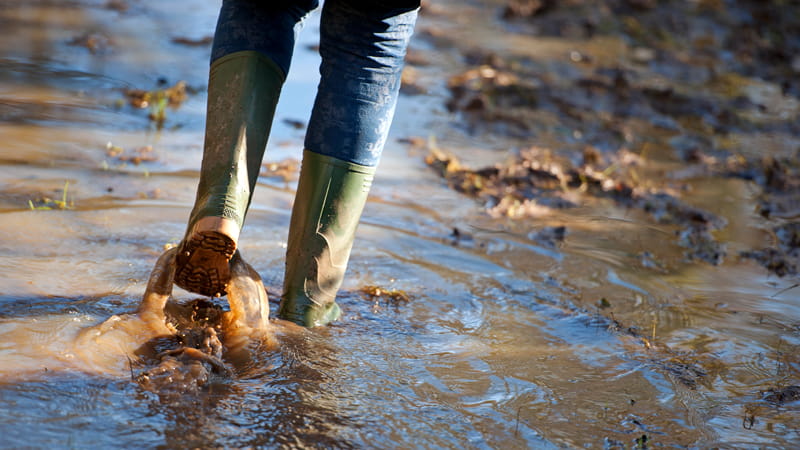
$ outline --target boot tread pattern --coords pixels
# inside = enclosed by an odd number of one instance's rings
[[[230,276],[229,262],[235,251],[236,246],[233,240],[224,234],[213,231],[196,233],[181,245],[177,259],[177,267],[175,279],[175,284],[188,291],[207,296],[220,296],[225,295]]]

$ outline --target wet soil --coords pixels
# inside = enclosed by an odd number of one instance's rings
[[[405,142],[425,155],[425,163],[454,190],[476,201],[490,219],[489,226],[523,234],[541,248],[563,248],[574,226],[568,217],[546,227],[562,211],[608,206],[667,230],[662,240],[640,248],[638,265],[653,272],[670,273],[678,265],[707,264],[724,267],[726,260],[754,260],[762,266],[765,274],[783,277],[785,288],[774,293],[798,299],[798,285],[800,173],[796,162],[800,159],[798,86],[800,33],[800,5],[795,2],[696,2],[584,1],[557,2],[515,1],[494,3],[502,28],[513,33],[565,41],[560,58],[543,57],[517,48],[509,52],[460,42],[458,37],[436,29],[423,30],[423,37],[436,47],[449,46],[460,49],[464,68],[448,77],[446,107],[466,134],[476,140],[499,136],[516,138],[497,150],[496,162],[484,165],[462,161],[470,150],[444,145],[432,138],[411,138]],[[590,314],[589,307],[597,306],[597,322],[646,350],[636,358],[691,390],[710,389],[727,365],[712,354],[677,349],[656,336],[657,321],[652,320],[652,335],[640,314],[622,314],[603,296],[592,305],[577,306],[577,313]],[[754,210],[763,217],[756,224],[770,238],[743,243],[725,230],[735,218],[722,213],[714,202],[697,198],[718,193],[698,191],[697,187],[733,178],[745,181]],[[795,400],[794,386],[768,388],[763,398],[774,405]],[[662,259],[664,244],[681,247],[683,257],[675,264]],[[473,247],[474,238],[455,227],[451,244],[460,246],[465,233]],[[799,375],[791,368],[784,383],[793,383]],[[605,40],[605,48],[591,47],[591,40]]]
[[[489,133],[520,136],[532,143],[510,151],[505,161],[484,167],[465,167],[459,160],[457,147],[445,152],[433,142],[409,141],[430,151],[425,161],[454,189],[480,201],[492,217],[529,218],[546,215],[549,208],[571,208],[604,198],[622,207],[643,210],[659,223],[679,225],[675,239],[686,249],[685,257],[719,265],[727,255],[726,245],[713,236],[727,224],[724,218],[680,200],[693,195],[688,180],[736,177],[749,181],[758,192],[758,213],[773,222],[774,246],[739,251],[735,256],[754,259],[776,276],[797,275],[798,240],[796,240],[800,145],[795,137],[800,135],[797,76],[800,66],[793,51],[800,43],[800,9],[792,2],[698,2],[695,6],[678,2],[595,1],[556,2],[510,1],[502,9],[501,18],[511,28],[530,35],[585,40],[610,36],[630,46],[623,54],[600,58],[577,49],[569,52],[571,66],[551,70],[533,56],[510,56],[480,47],[464,49],[464,61],[470,68],[449,78],[447,108],[462,120],[467,132],[473,135]],[[776,146],[751,148],[768,134],[784,136]],[[433,43],[459,46],[436,31],[427,36]],[[552,142],[545,148],[535,143],[543,138]],[[753,40],[741,39],[742,33]]]
[[[779,215],[784,222],[774,228],[776,247],[740,251],[739,256],[753,258],[779,276],[797,273],[797,242],[793,240],[799,212],[793,210],[800,198],[800,173],[797,168],[800,146],[794,137],[800,135],[797,75],[800,67],[793,51],[800,43],[799,5],[765,2],[701,2],[694,6],[675,2],[603,1],[548,2],[512,0],[503,8],[502,19],[532,35],[579,39],[614,36],[633,48],[615,61],[597,59],[573,49],[569,56],[574,65],[572,73],[554,74],[544,70],[534,57],[510,57],[480,48],[466,51],[464,61],[475,66],[449,78],[447,107],[464,119],[471,134],[490,132],[531,136],[559,133],[559,128],[572,129],[572,139],[561,139],[547,147],[534,146],[511,152],[507,161],[483,168],[463,168],[456,157],[433,145],[425,161],[455,189],[480,200],[491,216],[534,217],[548,208],[568,208],[599,198],[609,198],[623,208],[637,208],[651,215],[658,222],[681,226],[676,237],[687,250],[686,257],[720,265],[727,252],[712,234],[726,225],[725,219],[681,201],[680,196],[691,195],[679,181],[695,178],[743,177],[760,190],[759,212],[765,217]],[[786,134],[785,145],[753,154],[740,134],[757,135],[772,133]],[[657,167],[664,159],[683,164],[669,168]],[[543,115],[556,115],[558,122],[539,121]],[[766,96],[751,87],[761,83]],[[770,30],[763,28],[762,19],[770,22]],[[746,44],[741,33],[754,38]]]
[[[0,16],[7,37],[0,42],[0,269],[5,275],[0,292],[0,402],[5,412],[0,429],[9,446],[253,447],[630,448],[660,447],[791,448],[798,439],[800,367],[799,197],[800,32],[798,2],[579,0],[560,2],[519,0],[425,1],[409,55],[397,117],[361,223],[340,302],[344,317],[331,327],[299,333],[279,329],[253,340],[253,325],[232,325],[227,316],[265,318],[266,296],[255,309],[222,300],[198,300],[176,289],[156,333],[129,333],[123,330],[146,330],[135,313],[157,257],[182,237],[194,194],[202,147],[206,75],[217,6],[202,2],[4,2]],[[286,237],[305,128],[317,79],[317,15],[313,15],[299,39],[242,239],[243,250],[273,300],[280,296]],[[128,352],[95,352],[75,339],[84,330],[98,330]]]

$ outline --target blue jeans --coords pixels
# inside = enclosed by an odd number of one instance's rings
[[[416,0],[328,0],[323,3],[320,35],[321,77],[305,140],[305,149],[349,162],[372,167],[378,164],[394,114],[406,49],[414,27],[420,2]],[[242,51],[256,51],[271,59],[287,74],[290,67],[296,36],[308,14],[318,6],[318,0],[224,0],[219,17],[212,52],[212,61],[231,53]]]

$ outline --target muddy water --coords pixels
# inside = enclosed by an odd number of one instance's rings
[[[201,153],[208,47],[173,43],[173,38],[201,39],[213,33],[215,3],[134,1],[119,11],[120,2],[3,2],[0,14],[4,37],[0,42],[0,270],[0,364],[2,368],[0,433],[8,447],[208,447],[212,446],[435,447],[503,448],[676,446],[789,447],[799,440],[797,403],[766,401],[764,391],[800,384],[799,292],[791,279],[773,277],[751,260],[728,257],[718,266],[687,260],[674,239],[676,226],[657,224],[646,214],[600,201],[571,209],[549,211],[531,224],[489,218],[481,205],[446,187],[425,165],[421,153],[391,139],[367,207],[342,297],[343,320],[328,328],[281,339],[278,351],[258,354],[231,375],[216,378],[197,392],[175,397],[144,389],[124,373],[126,362],[112,345],[106,350],[113,367],[92,370],[87,357],[68,357],[79,331],[138,308],[151,268],[166,245],[179,241],[191,205]],[[476,166],[504,158],[501,150],[525,143],[495,134],[468,134],[445,108],[445,78],[457,73],[463,49],[472,46],[534,54],[556,72],[569,66],[570,49],[611,58],[627,49],[623,42],[607,41],[580,43],[503,33],[485,5],[463,6],[458,19],[447,13],[448,1],[422,15],[416,47],[437,64],[417,67],[418,81],[430,95],[402,98],[392,137],[428,136]],[[294,180],[264,176],[243,233],[242,251],[264,280],[272,299],[279,293]],[[303,133],[286,121],[306,121],[316,80],[316,21],[313,16],[303,34],[281,102],[267,155],[269,162],[300,157]],[[757,195],[744,180],[690,181],[693,202],[728,221],[720,231],[731,255],[771,238],[755,209]],[[168,111],[162,128],[125,102],[124,89],[155,89],[181,80],[191,88],[186,103]],[[535,239],[536,231],[566,225],[565,240]],[[377,295],[365,285],[406,295]],[[175,301],[189,301],[193,296],[175,289]],[[449,37],[437,45],[436,33]]]

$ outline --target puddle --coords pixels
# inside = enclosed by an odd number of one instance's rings
[[[148,358],[138,367],[116,352],[91,371],[85,357],[65,357],[81,330],[137,310],[153,265],[166,246],[179,242],[191,206],[201,156],[209,46],[218,4],[203,2],[3,2],[0,18],[6,37],[0,43],[0,268],[4,276],[0,297],[0,402],[5,412],[0,428],[7,446],[262,447],[465,447],[516,448],[685,446],[690,447],[791,447],[797,440],[797,387],[800,383],[800,320],[797,239],[797,82],[776,68],[794,67],[779,61],[756,74],[732,55],[715,77],[709,64],[717,55],[706,47],[682,51],[683,40],[661,41],[637,33],[662,6],[646,1],[615,2],[619,20],[598,12],[583,24],[561,10],[503,12],[510,2],[484,0],[457,4],[447,1],[425,4],[410,55],[414,87],[401,98],[395,122],[364,216],[340,302],[344,317],[331,327],[281,336],[276,347],[239,358],[209,345],[206,359],[170,354],[205,381],[174,396],[130,380],[163,362]],[[316,14],[301,36],[270,139],[262,178],[242,235],[242,251],[264,281],[274,314],[281,287],[288,222],[304,132],[317,80]],[[733,46],[740,57],[768,58],[776,35],[748,49],[728,40],[713,11],[691,16],[692,42]],[[150,109],[131,106],[125,92],[149,93],[185,82],[186,98],[154,122]],[[224,301],[202,307],[211,315],[228,310]],[[772,16],[752,1],[733,6]],[[174,298],[187,303],[192,296],[176,288]],[[693,8],[729,4],[695,1]],[[779,29],[796,30],[788,16]]]

